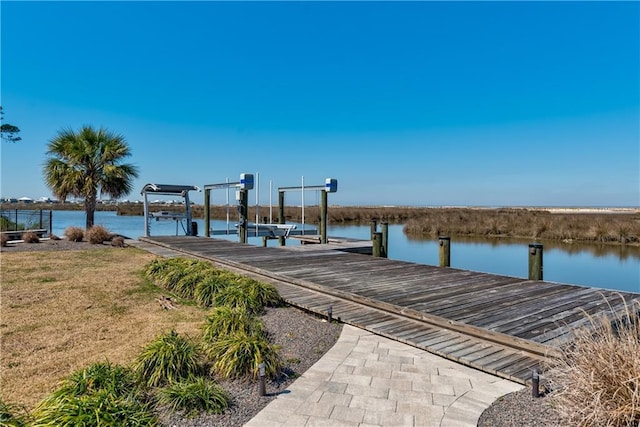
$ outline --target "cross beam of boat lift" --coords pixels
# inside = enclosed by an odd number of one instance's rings
[[[197,231],[195,225],[192,221],[192,217],[189,196],[189,191],[201,191],[199,187],[190,185],[181,185],[157,184],[149,183],[144,186],[140,194],[144,196],[144,209],[145,225],[144,236],[149,238],[151,223],[154,219],[155,221],[164,220],[171,220],[176,221],[176,236],[178,233],[178,225],[184,220],[187,224],[182,226],[187,236],[197,235]],[[155,212],[150,212],[148,198],[149,193],[160,195],[180,196],[184,198],[185,212],[171,212],[167,211]]]
[[[320,208],[320,239],[321,243],[327,243],[327,220],[328,202],[327,197],[328,193],[337,193],[338,185],[337,179],[330,178],[326,178],[324,185],[320,185],[304,186],[304,177],[301,186],[281,187],[278,188],[279,220],[280,224],[285,224],[286,221],[284,211],[285,202],[284,201],[284,196],[287,191],[301,191],[302,195],[302,230],[304,234],[304,223],[305,219],[304,212],[304,191],[311,190],[320,191],[321,195]],[[280,245],[284,245],[285,243],[284,237],[280,237],[279,240]]]
[[[210,227],[211,222],[210,205],[210,196],[211,190],[218,189],[225,189],[234,188],[238,189],[235,199],[239,202],[238,209],[240,217],[239,222],[239,234],[241,243],[247,243],[248,192],[254,187],[254,178],[253,174],[246,173],[242,173],[238,182],[227,182],[215,184],[209,184],[204,186],[204,216],[205,236],[210,238],[212,229]],[[227,224],[229,221],[229,215],[227,212]],[[227,207],[229,203],[228,196],[227,196]],[[226,234],[231,234],[228,229]]]

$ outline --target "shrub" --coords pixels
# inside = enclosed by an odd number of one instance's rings
[[[88,241],[92,244],[101,244],[111,239],[111,233],[104,227],[100,225],[94,225],[86,231],[86,237]]]
[[[159,386],[196,375],[200,370],[199,360],[200,356],[197,346],[187,337],[181,337],[173,330],[168,333],[160,336],[146,346],[138,356],[133,367],[140,382],[150,387]]]
[[[123,248],[126,246],[125,243],[125,239],[119,235],[111,240],[111,245],[115,247]]]
[[[578,331],[572,344],[562,349],[562,356],[553,362],[549,368],[549,375],[553,391],[552,397],[557,403],[557,407],[564,425],[601,426],[634,426],[640,424],[640,332],[640,302],[636,301],[625,305],[626,309],[624,315],[615,315],[613,323],[604,316],[597,318],[589,318],[593,329]]]
[[[277,351],[278,347],[272,344],[262,335],[249,335],[243,332],[239,332],[219,338],[216,342],[205,344],[205,352],[212,362],[211,372],[225,379],[249,376],[255,379],[259,376],[259,363],[265,362],[265,372],[267,377],[274,378],[278,376],[282,367],[282,363]]]
[[[0,245],[1,247],[5,247],[7,246],[8,238],[6,234],[0,234]]]
[[[222,413],[229,405],[229,396],[223,388],[211,381],[201,377],[197,378],[174,383],[161,390],[159,394],[159,403],[167,405],[174,411],[182,411],[188,416],[196,416],[199,412],[216,413]]]
[[[39,243],[40,241],[39,237],[38,236],[35,232],[26,232],[22,234],[22,240],[26,243]]]
[[[84,237],[84,230],[78,227],[69,227],[65,229],[64,234],[66,238],[70,241],[75,242],[82,242]]]
[[[203,329],[203,338],[204,342],[210,343],[214,342],[220,338],[240,332],[257,336],[263,335],[264,331],[263,323],[257,318],[245,310],[236,308],[221,306],[213,309],[206,319]]]

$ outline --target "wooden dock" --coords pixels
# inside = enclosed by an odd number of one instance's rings
[[[335,244],[319,244],[283,247],[259,247],[217,239],[161,236],[140,239],[142,243],[164,255],[181,254],[209,260],[215,264],[274,284],[284,299],[291,304],[322,315],[331,307],[334,318],[384,336],[412,345],[474,368],[522,383],[530,382],[532,369],[541,367],[542,361],[558,353],[558,348],[571,342],[573,329],[591,326],[584,313],[596,316],[622,310],[625,303],[640,298],[640,294],[613,291],[448,268],[444,268],[373,257],[344,251],[358,244],[351,242],[344,249]]]

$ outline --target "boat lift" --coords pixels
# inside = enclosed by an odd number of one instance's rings
[[[303,177],[301,186],[287,187],[278,187],[279,223],[284,225],[286,221],[284,212],[285,204],[284,200],[285,192],[290,191],[300,191],[302,195],[302,222],[303,234],[304,232],[304,192],[308,190],[320,191],[321,195],[320,210],[320,242],[325,244],[328,242],[327,237],[327,227],[328,193],[332,193],[337,192],[338,186],[337,180],[332,178],[327,178],[324,185],[308,186],[304,186],[304,179]],[[284,237],[279,237],[279,242],[281,246],[285,245],[285,241]]]
[[[145,224],[144,237],[149,237],[151,225],[152,221],[169,220],[176,221],[176,235],[178,235],[178,227],[182,222],[185,233],[190,236],[197,235],[197,228],[192,219],[191,209],[189,197],[189,191],[201,191],[199,187],[195,186],[179,185],[157,184],[148,183],[144,186],[140,193],[144,196],[144,212]],[[172,212],[168,211],[150,212],[149,209],[148,194],[150,193],[161,195],[180,196],[184,198],[185,212]]]

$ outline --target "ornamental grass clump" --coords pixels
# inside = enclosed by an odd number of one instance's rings
[[[29,231],[22,234],[22,240],[26,243],[39,243],[40,241],[38,235],[34,232]]]
[[[589,426],[640,426],[640,301],[635,300],[624,305],[625,309],[622,315],[613,312],[613,321],[604,316],[597,318],[589,317],[593,329],[578,331],[572,344],[563,349],[561,357],[553,360],[548,373],[553,391],[552,395],[564,425]]]
[[[221,387],[212,381],[202,377],[197,377],[173,383],[160,390],[158,396],[158,402],[169,407],[172,411],[181,411],[188,417],[195,416],[202,412],[220,414],[229,406],[230,400],[229,394]]]
[[[8,238],[6,234],[0,234],[0,246],[2,247],[6,247],[8,242]]]
[[[187,337],[179,336],[174,329],[169,332],[160,336],[146,346],[138,356],[133,366],[140,382],[149,387],[156,387],[198,375],[201,371],[200,360],[200,352],[198,346]]]
[[[278,292],[274,286],[270,284],[261,282],[248,278],[242,278],[240,286],[247,294],[250,297],[255,300],[256,304],[261,308],[268,307],[276,307],[282,304],[282,300]]]
[[[76,227],[67,227],[64,232],[64,236],[70,241],[75,242],[82,242],[84,238],[84,231],[82,228]]]
[[[34,410],[32,426],[75,425],[92,426],[115,425],[133,425],[140,426],[155,425],[157,421],[148,404],[144,402],[138,390],[133,372],[127,368],[106,363],[96,363],[87,368],[75,372],[62,381],[61,385],[49,396],[42,401]]]
[[[194,292],[194,298],[197,304],[202,307],[210,307],[214,305],[214,300],[217,293],[231,284],[236,283],[237,279],[234,274],[216,270],[213,274],[209,275],[196,285]]]
[[[112,235],[106,228],[100,225],[94,225],[86,231],[85,236],[89,243],[94,244],[101,244],[105,242],[110,240]]]
[[[226,336],[221,337],[216,341],[205,345],[205,354],[212,360],[211,373],[226,379],[232,378],[249,377],[256,380],[259,375],[259,363],[265,363],[265,375],[270,378],[275,378],[280,374],[283,364],[278,352],[278,347],[270,343],[264,335],[251,335],[244,332],[237,332]]]
[[[18,415],[19,410],[14,405],[7,403],[0,399],[0,426],[5,427],[22,427],[26,425],[25,419],[25,415],[23,414]]]
[[[213,309],[207,317],[203,329],[202,339],[206,343],[212,343],[223,337],[240,332],[246,333],[248,335],[263,336],[265,332],[263,322],[252,314],[245,310],[240,308],[233,308],[226,306],[221,306]]]
[[[213,268],[210,264],[203,262],[198,262],[189,266],[184,269],[184,275],[180,277],[174,287],[174,291],[183,298],[189,299],[193,299],[194,297],[195,290],[199,283],[209,280],[215,275]]]

